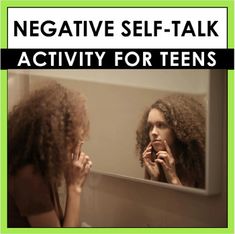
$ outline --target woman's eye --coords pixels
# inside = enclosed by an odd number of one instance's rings
[[[150,131],[155,127],[159,129],[163,129],[168,128],[168,125],[164,122],[158,122],[154,124],[152,124],[148,123],[147,126],[147,130]]]
[[[147,129],[150,130],[153,128],[153,125],[149,123],[147,123]]]
[[[160,123],[158,123],[157,126],[159,128],[164,129],[162,128],[167,128],[167,124],[162,122]]]

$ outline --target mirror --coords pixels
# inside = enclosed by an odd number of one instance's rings
[[[210,128],[210,122],[208,122],[211,105],[208,104],[215,89],[211,87],[217,82],[211,82],[211,70],[188,70],[41,70],[13,71],[8,75],[10,77],[20,73],[28,76],[28,80],[29,92],[41,87],[46,84],[49,80],[55,80],[65,86],[72,89],[79,90],[87,99],[88,112],[90,120],[90,138],[84,143],[83,150],[92,157],[93,165],[93,171],[104,174],[120,176],[131,178],[145,179],[145,168],[140,166],[140,161],[135,149],[136,141],[136,131],[143,114],[146,109],[158,99],[173,94],[184,94],[191,95],[205,106],[206,125],[206,133],[205,137],[206,145],[206,154],[205,159],[206,169],[205,191],[209,185],[208,179],[210,176],[208,169],[210,167],[209,158],[208,136]],[[224,77],[222,72],[219,77]],[[221,85],[216,83],[216,87]],[[224,104],[222,100],[221,106]]]

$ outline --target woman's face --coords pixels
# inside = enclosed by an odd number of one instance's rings
[[[168,125],[162,112],[157,109],[153,108],[155,109],[151,109],[148,116],[147,123],[149,127],[149,137],[153,147],[156,152],[160,151],[161,150],[163,151],[166,150],[165,147],[163,140],[164,141],[165,139],[170,148],[173,148],[175,140],[175,135],[173,131]]]

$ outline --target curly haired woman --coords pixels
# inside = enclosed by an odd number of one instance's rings
[[[84,152],[80,152],[82,142],[88,134],[89,125],[84,100],[80,94],[68,90],[57,83],[53,83],[44,88],[37,91],[28,98],[15,107],[9,116],[8,125],[8,171],[9,175],[8,182],[8,227],[74,227],[79,226],[80,197],[84,183],[90,170],[91,164],[90,158]],[[57,189],[63,178],[65,178],[67,193],[65,212],[63,216],[59,200]]]
[[[136,147],[137,151],[140,156],[141,165],[145,167],[145,178],[162,182],[166,182],[171,184],[188,186],[192,187],[201,188],[205,188],[205,111],[203,106],[191,96],[187,95],[171,95],[156,101],[144,114],[141,122],[137,131],[137,142]]]

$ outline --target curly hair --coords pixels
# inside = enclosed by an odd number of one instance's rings
[[[25,100],[18,104],[9,115],[8,122],[8,170],[10,174],[16,174],[19,169],[28,164],[33,164],[34,168],[40,172],[42,176],[46,178],[50,182],[60,183],[65,169],[71,159],[67,155],[73,152],[80,141],[87,137],[89,128],[89,123],[84,99],[80,93],[69,90],[55,82],[39,90],[37,90]]]
[[[180,95],[175,94],[159,99],[146,110],[143,116],[139,126],[136,132],[136,148],[142,167],[143,164],[142,154],[150,141],[149,136],[149,129],[147,124],[148,115],[151,109],[157,109],[162,112],[168,125],[173,131],[176,137],[177,145],[180,149],[180,154],[175,156],[177,157],[176,163],[176,170],[180,179],[190,185],[195,187],[204,188],[205,184],[205,109],[203,105],[192,97],[192,95]],[[186,181],[194,181],[192,183]]]

